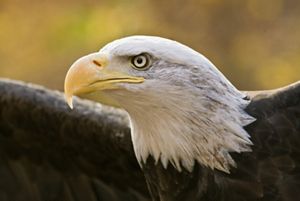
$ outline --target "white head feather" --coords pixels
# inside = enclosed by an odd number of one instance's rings
[[[145,163],[150,154],[157,162],[160,160],[166,168],[169,162],[180,171],[182,166],[191,172],[195,161],[205,166],[227,172],[235,164],[229,153],[250,151],[251,142],[247,133],[242,127],[254,121],[254,119],[243,111],[249,101],[242,99],[246,97],[232,85],[217,69],[211,62],[202,55],[188,47],[177,42],[159,37],[143,36],[133,36],[113,41],[99,51],[108,55],[111,62],[113,63],[111,67],[135,75],[144,77],[146,81],[140,84],[120,84],[125,90],[118,90],[109,92],[110,96],[120,104],[128,113],[130,117],[132,130],[132,139],[136,157],[140,164]],[[128,63],[121,59],[125,56],[138,55],[142,53],[146,53],[151,55],[153,59],[152,67],[144,71],[138,71],[128,67]]]

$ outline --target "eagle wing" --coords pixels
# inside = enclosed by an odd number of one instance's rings
[[[251,102],[246,110],[249,114],[257,119],[255,122],[245,127],[251,137],[253,143],[252,152],[246,153],[232,153],[237,164],[237,168],[233,168],[229,176],[219,172],[216,182],[222,193],[223,200],[259,200],[272,201],[276,200],[293,201],[300,200],[300,106],[300,82],[287,87],[275,90],[256,92],[249,92]]]
[[[136,161],[132,147],[129,128],[125,117],[111,109],[86,101],[76,100],[77,108],[71,111],[64,102],[62,94],[39,87],[22,83],[5,80],[0,80],[0,200],[10,200],[17,201],[26,200],[30,201],[41,200],[58,200],[73,201],[83,200],[88,201],[105,200],[109,201],[126,200],[130,201],[143,200],[150,200],[143,175]]]

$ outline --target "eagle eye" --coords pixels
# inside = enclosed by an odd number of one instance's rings
[[[149,67],[151,63],[150,60],[150,56],[148,54],[142,53],[144,54],[140,54],[136,56],[133,56],[131,59],[131,63],[135,69],[140,70],[144,70],[148,67]]]

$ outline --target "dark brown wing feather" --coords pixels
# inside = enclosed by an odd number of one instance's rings
[[[142,173],[136,161],[132,148],[130,136],[130,130],[127,125],[126,119],[119,114],[109,109],[98,106],[89,102],[77,101],[75,110],[71,111],[65,103],[61,94],[57,92],[52,92],[39,87],[26,85],[5,80],[0,80],[0,201],[42,201],[46,200],[71,201],[89,201],[104,200],[109,201],[126,200],[130,201],[141,200],[148,200],[149,197]]]
[[[258,120],[245,128],[250,135],[253,143],[252,152],[239,154],[235,153],[233,155],[238,167],[234,169],[233,168],[230,175],[225,175],[220,173],[216,174],[223,185],[219,185],[224,193],[222,200],[241,200],[250,201],[254,200],[275,201],[300,201],[300,110],[300,82],[294,84],[284,88],[276,90],[252,93],[251,102],[246,111]]]

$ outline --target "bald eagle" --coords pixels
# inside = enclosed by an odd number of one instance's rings
[[[131,36],[111,42],[99,51],[80,58],[70,67],[65,80],[65,95],[67,103],[73,108],[72,97],[78,95],[125,110],[130,117],[131,137],[135,156],[145,176],[149,191],[153,201],[172,201],[195,200],[215,201],[222,200],[231,201],[278,200],[293,201],[300,200],[300,86],[299,82],[285,88],[264,92],[241,92],[234,87],[207,58],[188,47],[177,42],[159,37],[145,36]]]

